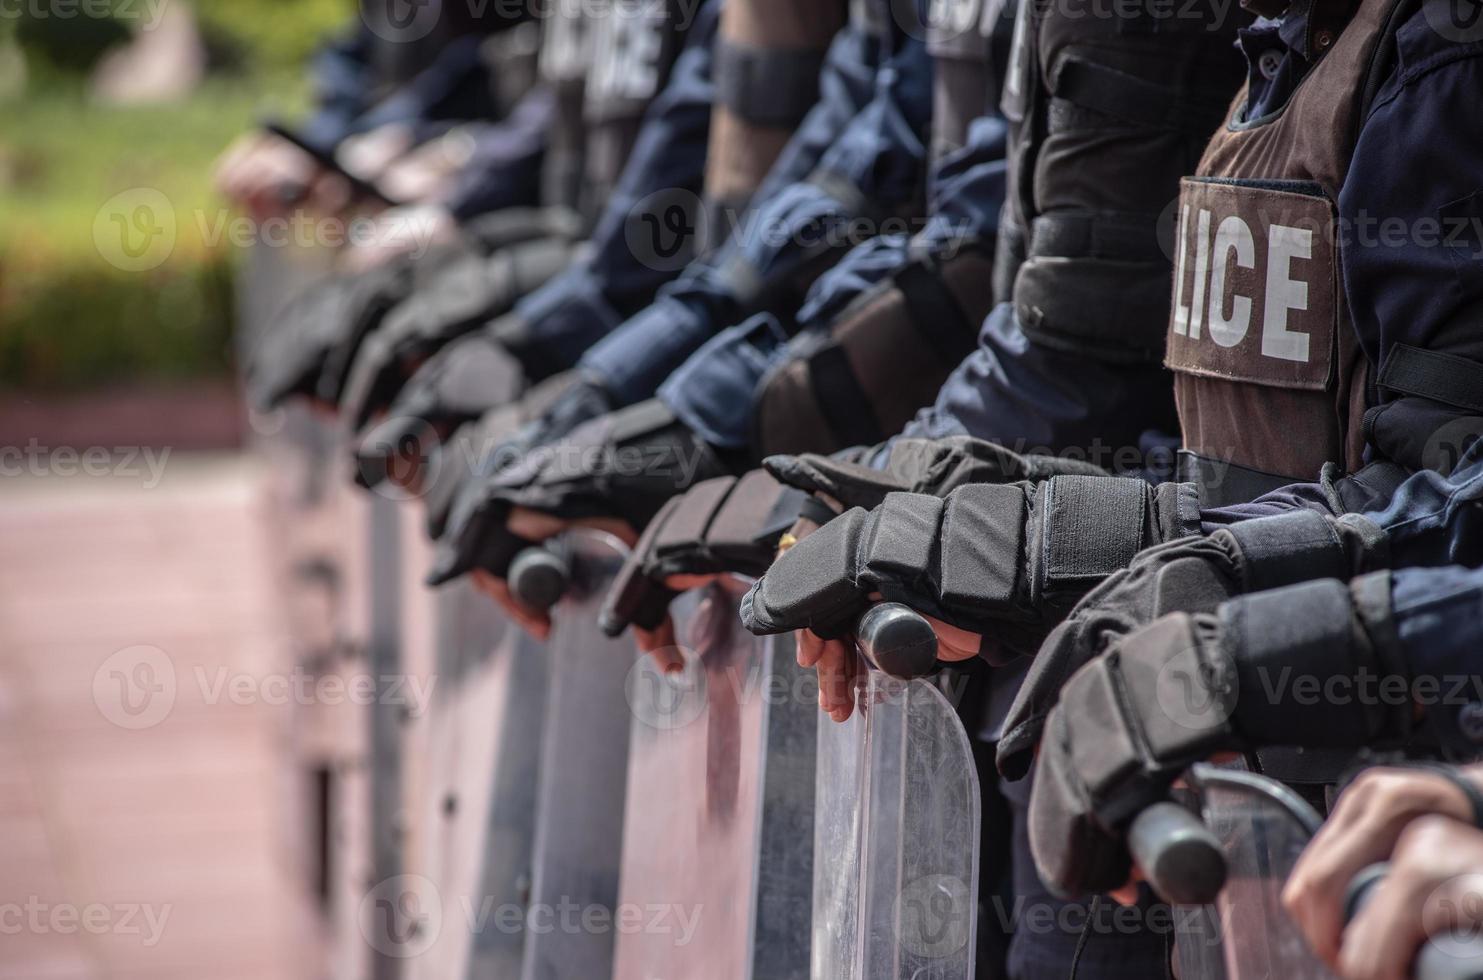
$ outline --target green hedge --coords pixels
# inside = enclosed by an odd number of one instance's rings
[[[88,101],[80,85],[55,85],[0,110],[0,319],[0,387],[60,389],[112,382],[222,374],[230,366],[231,276],[238,255],[230,244],[209,239],[227,212],[210,184],[215,156],[259,115],[264,101],[293,102],[292,98],[266,100],[267,89],[214,79],[182,104],[123,108],[99,106]],[[95,238],[95,227],[109,228],[105,204],[121,193],[141,189],[163,193],[175,214],[178,238],[167,262],[146,272],[122,272]]]
[[[86,73],[103,50],[127,37],[121,24],[95,19],[0,19],[0,43],[8,31],[20,42],[30,68],[31,87],[23,98],[0,107],[0,388],[67,389],[108,383],[221,375],[231,367],[232,273],[238,257],[231,245],[201,240],[222,218],[224,205],[211,188],[211,165],[221,150],[269,109],[291,114],[304,108],[303,62],[327,32],[344,27],[354,15],[355,0],[192,0],[212,54],[212,76],[189,100],[172,106],[107,107],[89,101],[85,88]],[[123,272],[106,257],[93,235],[100,211],[113,196],[143,187],[164,194],[177,218],[177,242],[166,263],[145,272]],[[144,10],[144,0],[132,0],[134,11]]]

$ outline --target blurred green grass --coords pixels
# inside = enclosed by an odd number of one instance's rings
[[[89,99],[84,74],[28,48],[32,82],[23,96],[0,104],[0,387],[55,391],[103,385],[220,376],[231,370],[232,276],[238,256],[228,242],[203,243],[227,211],[211,185],[212,162],[230,142],[269,110],[292,115],[307,105],[302,61],[329,29],[343,26],[354,7],[345,0],[197,0],[196,8],[217,63],[207,80],[187,99],[174,105],[104,106]],[[94,240],[94,223],[101,207],[115,195],[140,187],[161,191],[177,211],[178,242],[165,265],[144,273],[120,271],[106,260]]]

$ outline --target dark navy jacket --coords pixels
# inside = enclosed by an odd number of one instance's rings
[[[921,194],[926,131],[931,111],[932,66],[923,43],[896,26],[883,52],[881,42],[851,25],[835,39],[821,77],[821,97],[756,195],[757,205],[723,246],[689,267],[656,301],[586,353],[580,366],[607,386],[621,405],[652,397],[662,381],[709,338],[751,313],[749,296],[792,280],[817,253],[818,244],[850,236],[850,222],[860,215],[863,202],[886,211],[907,205]]]

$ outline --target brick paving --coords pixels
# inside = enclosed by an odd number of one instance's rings
[[[291,749],[292,708],[239,694],[293,667],[272,585],[259,470],[239,456],[169,457],[156,487],[148,475],[0,477],[0,980],[292,980],[323,976],[321,922],[304,868],[300,789]]]

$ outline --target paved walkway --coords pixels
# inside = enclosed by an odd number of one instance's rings
[[[167,457],[158,482],[141,460],[129,476],[0,476],[0,980],[285,980],[323,975],[317,951],[320,927],[299,856],[298,788],[289,752],[289,708],[265,705],[257,682],[291,668],[274,607],[255,471],[239,458]]]

